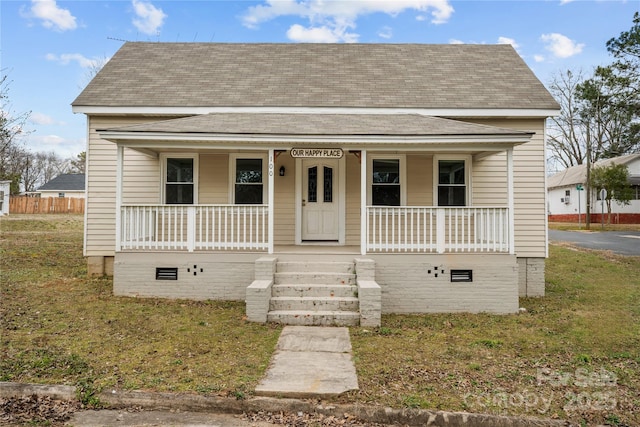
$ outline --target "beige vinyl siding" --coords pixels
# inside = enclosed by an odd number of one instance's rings
[[[295,160],[287,153],[282,153],[278,157],[275,163],[274,180],[274,245],[290,245],[295,244],[295,231],[296,226],[295,213]],[[281,166],[285,166],[285,176],[279,176],[279,170]],[[264,200],[266,205],[269,200]]]
[[[200,154],[199,159],[198,204],[226,204],[230,203],[229,191],[230,187],[229,182],[229,156],[226,154]]]
[[[359,159],[354,155],[345,152],[346,160],[346,203],[345,234],[345,244],[350,246],[355,245],[360,246],[360,219],[361,215],[360,210],[360,176],[361,172]]]
[[[406,155],[406,166],[407,170],[406,174],[407,180],[406,187],[407,206],[432,206],[434,202],[433,199],[433,155]]]
[[[508,206],[507,169],[506,153],[499,153],[472,162],[471,168],[472,172],[471,184],[472,206]]]
[[[86,234],[85,256],[112,256],[115,251],[115,203],[116,181],[116,165],[117,155],[116,144],[99,138],[96,129],[103,129],[153,121],[158,121],[157,117],[150,118],[140,117],[133,118],[92,116],[88,118],[89,124],[89,141],[88,148],[86,218],[85,230]],[[123,173],[124,177],[123,196],[123,202],[138,203],[158,203],[160,189],[158,160],[143,154],[125,148]]]
[[[486,120],[467,120],[472,122],[505,128],[535,132],[530,142],[517,146],[514,150],[515,241],[515,249],[518,257],[546,257],[546,231],[545,176],[544,127],[545,123],[543,119],[488,119]],[[493,204],[501,201],[502,193],[506,199],[506,159],[505,154],[498,154],[473,163],[473,192],[475,205]]]

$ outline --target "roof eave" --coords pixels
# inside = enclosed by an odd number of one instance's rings
[[[426,108],[392,107],[383,108],[355,107],[274,107],[269,106],[237,107],[169,106],[165,107],[153,106],[103,106],[73,105],[71,110],[75,113],[81,113],[89,115],[133,115],[180,116],[199,115],[215,113],[270,113],[307,114],[311,113],[326,114],[421,114],[419,115],[458,118],[483,118],[487,117],[514,118],[545,118],[560,115],[560,109],[556,108]]]
[[[360,148],[373,147],[377,150],[402,150],[474,152],[475,153],[500,152],[529,141],[533,134],[525,133],[502,135],[418,135],[413,136],[367,135],[285,135],[207,134],[184,134],[120,132],[106,130],[100,132],[101,138],[132,149],[148,153],[157,153],[163,150],[177,149],[184,150],[223,149],[263,149],[270,148],[289,149],[296,146],[313,144],[322,145],[337,145],[348,148]]]

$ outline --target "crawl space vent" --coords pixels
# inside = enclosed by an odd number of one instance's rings
[[[156,270],[156,280],[177,280],[178,278],[178,268],[157,267]]]
[[[472,270],[454,270],[452,269],[450,275],[451,273],[451,282],[472,282]]]

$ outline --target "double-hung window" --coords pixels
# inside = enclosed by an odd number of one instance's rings
[[[260,205],[264,203],[265,195],[265,185],[264,183],[266,159],[262,156],[250,157],[244,157],[232,156],[233,203],[238,204],[253,204]]]
[[[186,157],[179,157],[166,157],[164,165],[164,196],[166,204],[194,204],[195,190],[195,178],[197,167],[197,160],[194,156]]]
[[[375,206],[399,206],[403,204],[404,196],[404,178],[404,157],[400,156],[379,157],[373,156],[371,160],[370,167],[371,173],[370,177],[371,181],[371,204]]]
[[[444,159],[436,158],[435,163],[437,170],[437,190],[438,206],[467,206],[467,184],[468,168],[466,159]]]

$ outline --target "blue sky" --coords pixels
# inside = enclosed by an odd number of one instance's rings
[[[118,1],[2,0],[0,4],[0,67],[10,78],[9,95],[12,112],[32,111],[28,127],[32,132],[24,142],[32,151],[54,151],[64,158],[74,156],[85,149],[86,128],[84,115],[71,113],[70,104],[87,82],[90,65],[113,56],[123,41],[200,42],[315,42],[404,43],[511,43],[543,83],[547,84],[555,72],[583,69],[587,74],[596,66],[612,62],[605,48],[606,41],[631,28],[633,13],[640,10],[640,1],[593,1],[545,0],[523,1],[371,0],[334,1],[330,0],[196,1],[122,0]]]

